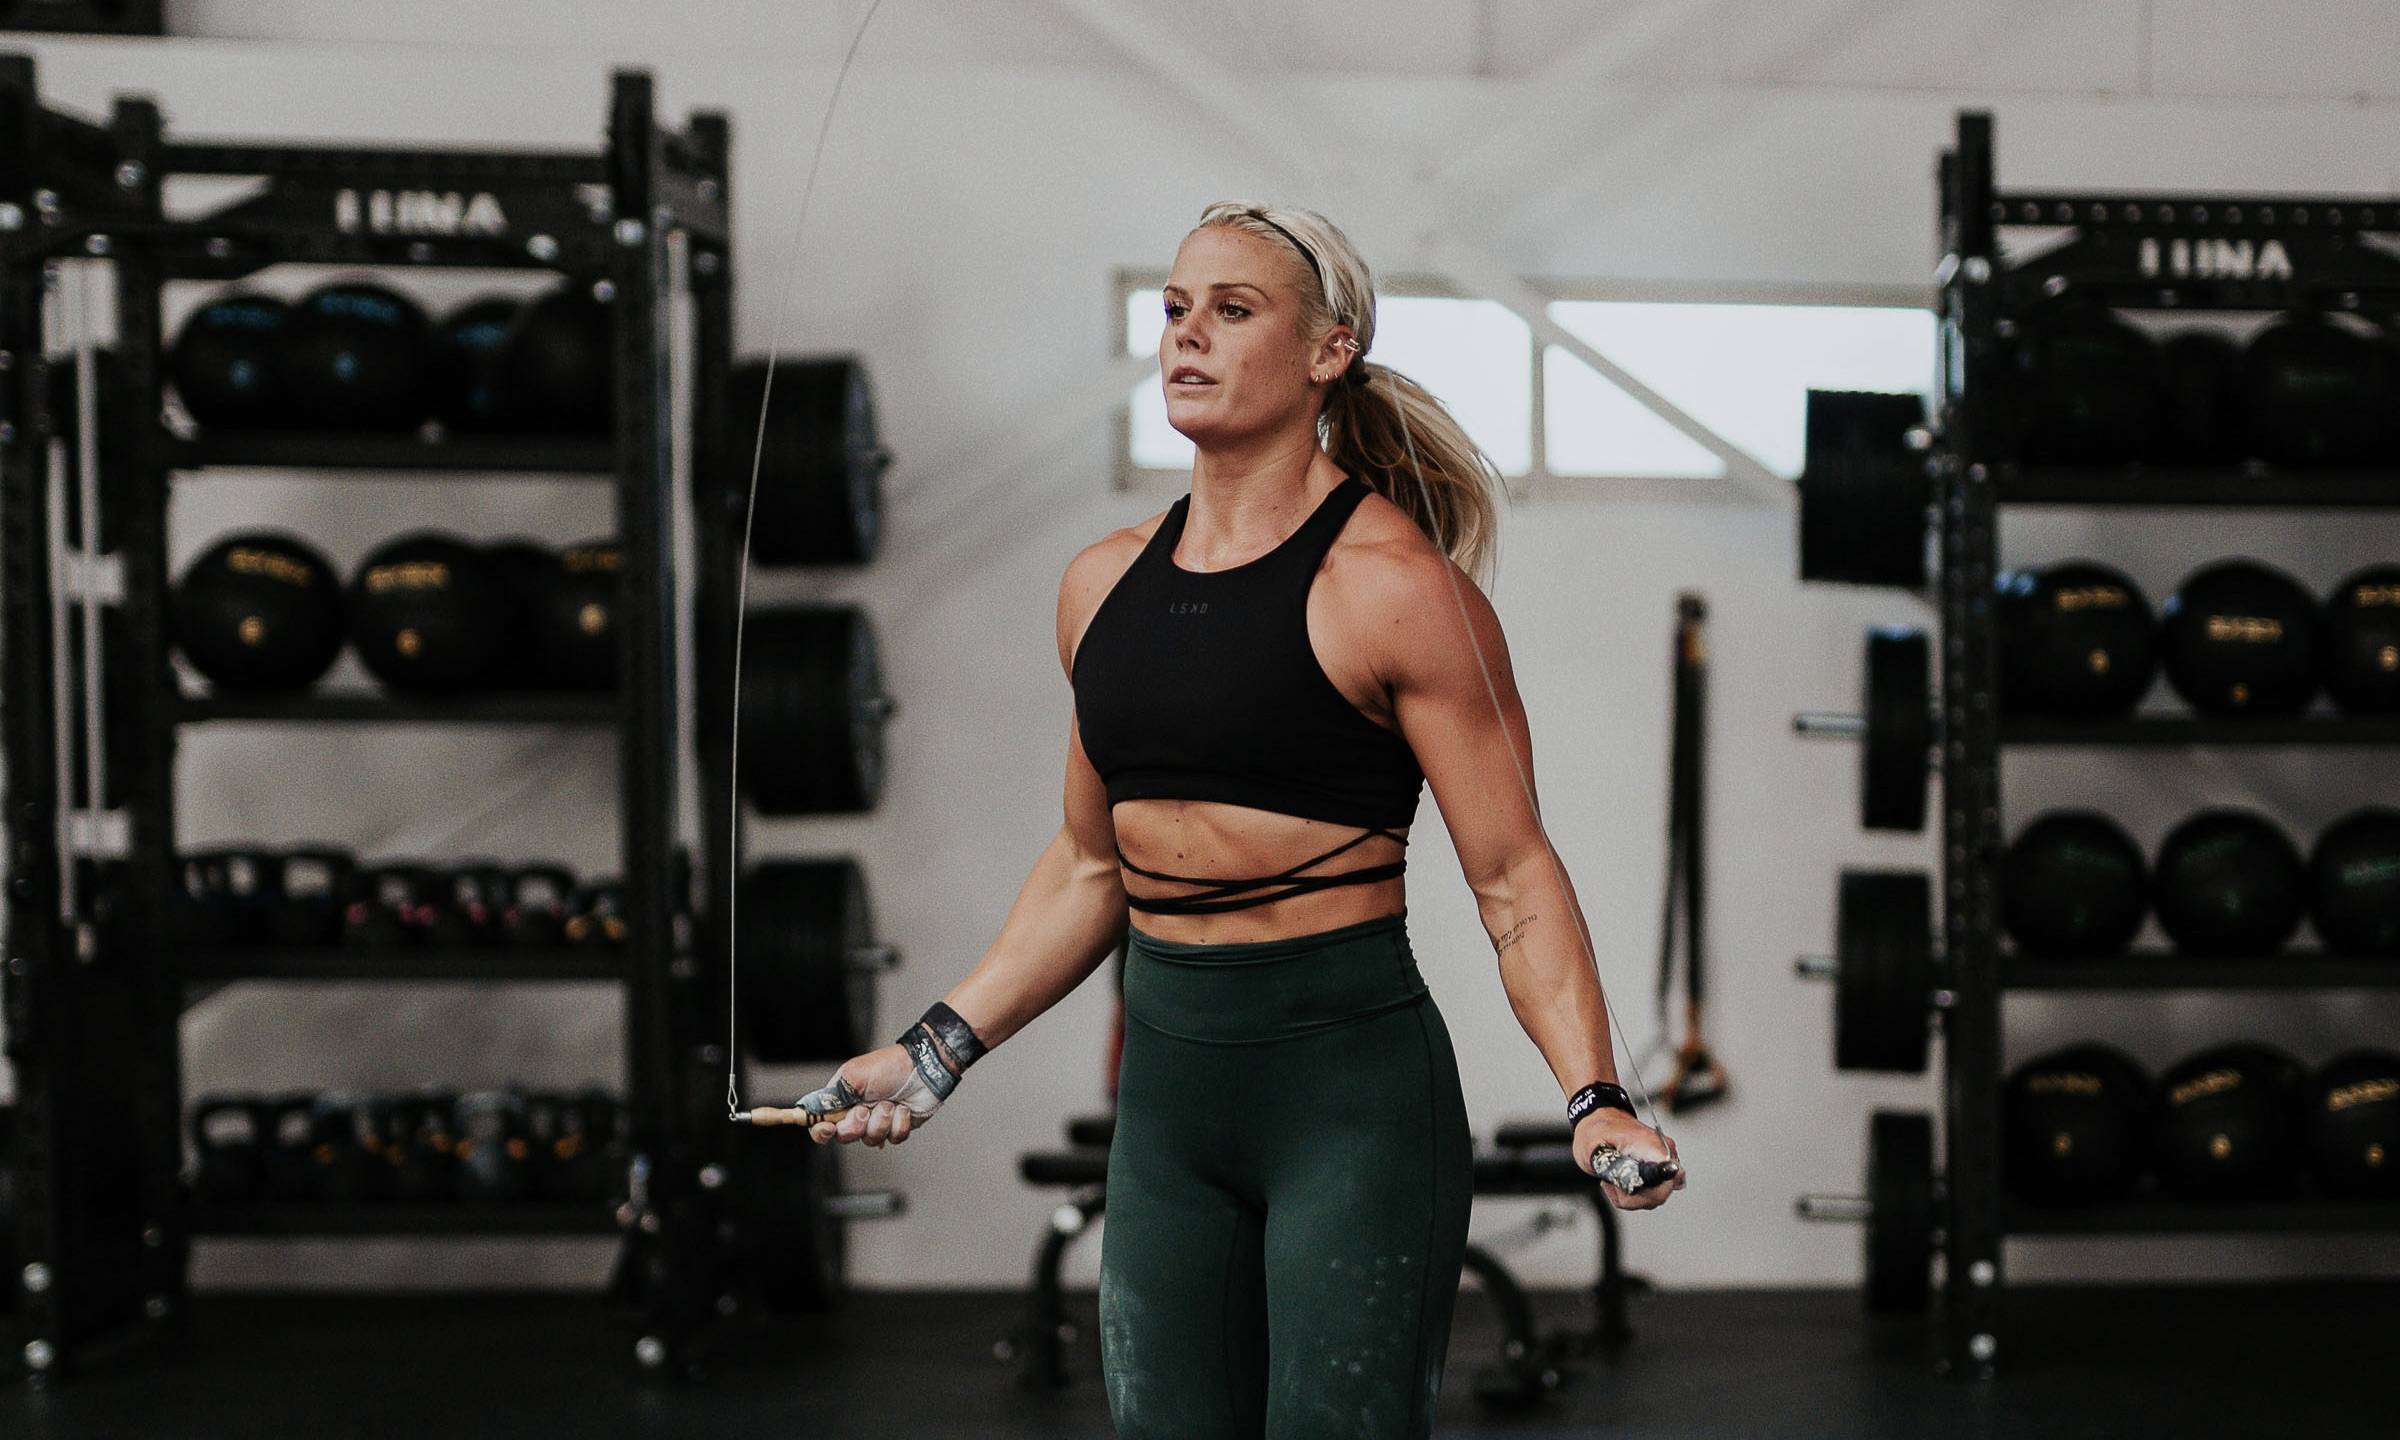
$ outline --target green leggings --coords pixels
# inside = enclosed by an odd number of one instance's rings
[[[1125,1034],[1109,1168],[1099,1296],[1104,1369],[1111,1414],[1122,1440],[1405,1440],[1430,1434],[1462,1263],[1472,1194],[1472,1145],[1448,1029],[1414,965],[1402,912],[1338,929],[1272,941],[1208,945],[1163,941],[1132,929],[1124,970]]]

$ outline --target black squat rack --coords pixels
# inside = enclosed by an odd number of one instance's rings
[[[605,142],[593,152],[482,151],[169,140],[153,101],[122,96],[101,124],[43,106],[29,56],[0,55],[0,720],[6,743],[5,1015],[17,1086],[15,1234],[2,1238],[18,1361],[36,1383],[184,1320],[191,1236],[450,1236],[624,1233],[614,1295],[632,1315],[639,1364],[688,1375],[738,1273],[724,1101],[725,950],[690,920],[675,838],[683,770],[674,499],[687,470],[713,471],[722,425],[692,422],[721,403],[732,352],[727,119],[698,112],[681,133],[660,127],[646,73],[612,76]],[[201,723],[581,725],[618,735],[624,948],[565,956],[427,950],[202,956],[181,949],[166,920],[177,860],[173,773],[179,728]],[[414,700],[368,694],[217,700],[184,695],[167,658],[167,496],[215,467],[302,469],[325,479],[367,472],[578,475],[614,485],[621,570],[618,687],[611,693]],[[180,1016],[192,996],[231,979],[443,980],[550,977],[624,985],[630,1150],[609,1204],[203,1207],[182,1188]],[[177,435],[163,420],[161,287],[176,280],[232,280],[287,262],[365,267],[459,267],[546,271],[614,288],[614,434],[589,436]],[[81,267],[114,304],[113,354],[104,368],[53,338],[62,273]],[[161,194],[170,179],[197,176],[259,180],[248,196],[196,217],[172,216]],[[734,863],[707,846],[703,865]]]
[[[2400,231],[2400,198],[2003,192],[1995,184],[1991,117],[1967,112],[1940,163],[1939,364],[1935,414],[1903,444],[1899,436],[1927,419],[1915,397],[1812,395],[1809,473],[1801,478],[1801,575],[1914,590],[1938,609],[1938,632],[1871,631],[1863,715],[1797,717],[1797,729],[1863,735],[1862,820],[1869,828],[1917,829],[1925,818],[1928,773],[1940,777],[1939,931],[1925,877],[1900,871],[1844,874],[1837,959],[1801,961],[1802,973],[1836,980],[1836,1060],[1844,1069],[1924,1070],[1930,1017],[1944,1038],[1943,1141],[1923,1114],[1879,1111],[1870,1130],[1864,1197],[1803,1197],[1807,1217],[1865,1221],[1868,1308],[1895,1312],[1927,1309],[1933,1252],[1945,1256],[1937,1370],[1990,1378],[2002,1353],[2004,1239],[2039,1235],[2383,1232],[2400,1229],[2400,1204],[2307,1197],[2205,1207],[2153,1198],[2086,1208],[2033,1206],[2002,1190],[2002,1005],[2008,993],[2109,990],[2282,992],[2400,986],[2400,964],[2332,954],[2291,953],[2260,961],[2205,960],[2147,951],[2106,963],[2054,962],[2003,950],[1998,877],[2005,854],[2000,784],[2003,754],[2059,747],[2400,746],[2392,717],[2333,713],[2246,717],[2140,714],[2095,721],[2001,715],[1997,517],[2005,506],[2400,509],[2400,469],[2271,470],[2260,464],[2060,466],[2020,462],[2007,372],[2010,337],[2024,318],[2065,297],[2124,311],[2343,311],[2387,325],[2400,313],[2400,253],[2377,236]],[[2004,253],[2000,238],[2012,230],[2026,242]]]

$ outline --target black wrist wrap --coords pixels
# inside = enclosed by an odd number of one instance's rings
[[[1577,1091],[1568,1101],[1568,1117],[1571,1125],[1578,1123],[1594,1110],[1603,1106],[1620,1110],[1630,1115],[1636,1114],[1628,1093],[1620,1086],[1606,1082],[1594,1082]]]
[[[965,1069],[985,1053],[985,1047],[962,1017],[943,1002],[936,1002],[897,1041],[910,1051],[916,1069],[937,1098],[947,1100]]]
[[[936,1001],[922,1016],[919,1023],[929,1028],[954,1059],[961,1074],[986,1052],[986,1048],[968,1024],[947,1003]]]
[[[909,1050],[916,1071],[939,1100],[946,1100],[958,1084],[958,1076],[947,1066],[929,1029],[921,1021],[901,1036],[898,1042]]]

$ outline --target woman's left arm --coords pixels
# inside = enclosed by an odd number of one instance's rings
[[[1379,618],[1372,650],[1397,722],[1427,777],[1492,943],[1510,1006],[1568,1098],[1589,1082],[1618,1080],[1607,1007],[1596,972],[1589,936],[1575,892],[1538,818],[1530,732],[1497,616],[1479,588],[1448,558],[1428,549],[1403,558],[1386,553],[1363,580],[1374,596],[1361,610]],[[1588,1172],[1592,1150],[1604,1142],[1644,1160],[1676,1159],[1674,1142],[1620,1110],[1602,1107],[1576,1124],[1574,1157]],[[1628,1195],[1613,1185],[1603,1186],[1618,1209],[1653,1209],[1684,1182],[1676,1181]]]

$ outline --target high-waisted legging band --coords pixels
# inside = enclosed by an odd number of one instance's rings
[[[1149,878],[1210,888],[1187,894],[1158,897],[1127,895],[1128,906],[1139,911],[1166,914],[1201,914],[1249,908],[1321,889],[1377,881],[1398,876],[1405,872],[1405,859],[1323,875],[1304,875],[1300,873],[1379,835],[1407,844],[1407,836],[1376,825],[1326,852],[1293,865],[1279,874],[1245,879],[1181,876],[1144,868],[1126,858],[1120,845],[1117,851],[1119,861],[1129,872]],[[1245,896],[1241,893],[1275,885],[1286,888]]]
[[[1106,1388],[1117,1435],[1127,1440],[1401,1440],[1429,1435],[1464,1253],[1472,1186],[1471,1142],[1451,1038],[1410,954],[1403,912],[1338,929],[1273,941],[1206,945],[1163,941],[1132,929],[1124,972],[1125,1028],[1103,1234],[1099,1303]]]

